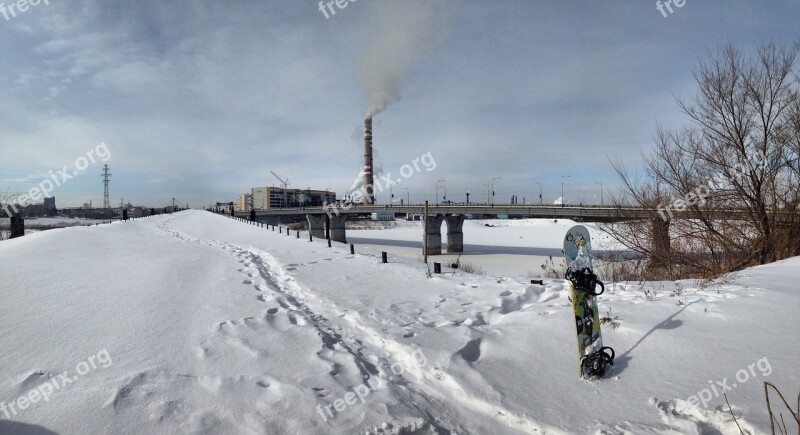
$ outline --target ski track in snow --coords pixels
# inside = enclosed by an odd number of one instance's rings
[[[508,428],[521,433],[566,433],[561,430],[536,423],[496,404],[487,402],[468,393],[456,379],[437,367],[416,369],[404,376],[413,376],[411,380],[387,374],[392,361],[406,360],[413,349],[382,334],[360,321],[358,313],[340,309],[331,301],[321,299],[298,282],[291,273],[306,265],[318,264],[318,261],[284,266],[267,251],[220,241],[201,239],[172,229],[167,221],[158,227],[179,240],[221,249],[235,256],[242,266],[238,271],[246,274],[243,284],[252,285],[260,292],[259,301],[276,302],[280,307],[266,310],[266,322],[274,321],[275,316],[285,315],[292,325],[313,327],[323,342],[317,356],[331,365],[331,375],[337,375],[337,351],[344,351],[357,366],[364,382],[376,377],[397,397],[405,397],[404,403],[413,408],[425,423],[392,421],[368,429],[367,433],[382,433],[381,427],[399,428],[400,432],[422,428],[443,433],[460,433],[469,432],[457,424],[458,418],[452,404],[490,419],[502,421]],[[436,328],[447,325],[461,325],[480,333],[480,327],[494,324],[498,317],[533,307],[542,316],[554,315],[557,307],[571,309],[567,282],[545,286],[526,286],[524,292],[503,291],[498,305],[460,311],[472,315],[450,320],[421,321],[425,309],[419,308],[418,316],[410,317],[396,306],[389,314],[409,321],[397,323],[406,328]],[[726,410],[701,410],[678,398],[654,403],[664,425],[660,428],[639,427],[634,423],[626,422],[611,426],[598,422],[598,433],[620,433],[646,431],[661,433],[728,433],[731,428],[732,420]],[[607,293],[599,298],[603,304],[620,301],[634,305],[657,300],[670,296],[674,289],[666,288],[650,289],[652,293],[646,293],[644,285],[631,283],[609,283]],[[256,357],[262,350],[259,346],[230,332],[230,328],[246,327],[261,320],[250,318],[221,322],[216,335],[202,342],[200,355],[207,356],[211,351],[207,344],[212,339],[224,339]],[[701,301],[706,303],[705,314],[723,321],[725,317],[713,303],[718,300],[738,298],[735,292],[747,289],[737,285],[726,285],[726,293],[695,295],[691,293],[682,295],[686,305]],[[483,336],[479,333],[454,354],[470,364],[479,361]],[[435,308],[448,304],[460,304],[466,308],[473,303],[455,290],[442,296]],[[352,387],[352,383],[338,382],[343,391]],[[476,288],[481,285],[476,281],[460,284]],[[314,392],[327,395],[327,389],[314,387]],[[740,416],[739,423],[751,427]],[[413,337],[417,333],[409,332],[404,337]],[[508,278],[498,278],[496,283],[501,283]],[[259,277],[264,282],[255,284]],[[374,355],[383,355],[374,360]]]
[[[406,360],[413,349],[379,333],[365,325],[329,301],[320,300],[301,286],[290,273],[291,266],[285,268],[268,252],[250,247],[246,249],[240,246],[226,242],[202,239],[173,230],[167,222],[158,226],[163,231],[178,239],[197,244],[220,248],[236,256],[244,267],[238,270],[246,273],[249,278],[259,276],[265,281],[265,285],[257,284],[256,289],[262,292],[268,289],[277,295],[275,299],[285,312],[291,324],[301,326],[309,325],[317,330],[322,340],[323,350],[316,355],[332,364],[331,374],[336,374],[336,362],[325,356],[325,348],[332,351],[339,348],[347,352],[358,367],[365,383],[374,376],[398,395],[403,396],[410,393],[412,397],[407,403],[418,411],[430,428],[442,433],[460,433],[464,430],[442,415],[441,410],[449,408],[454,402],[469,410],[483,414],[486,418],[503,421],[507,426],[524,433],[560,433],[560,431],[539,425],[500,406],[469,396],[456,380],[437,368],[430,369],[420,368],[418,373],[411,373],[416,379],[410,381],[401,376],[389,376],[386,369],[394,362]],[[504,299],[502,306],[490,309],[505,314],[519,310],[527,303],[533,302],[542,292],[529,287],[526,293],[514,299]],[[235,336],[228,329],[246,326],[259,320],[249,317],[234,321],[230,320],[220,323],[217,333],[227,339]],[[234,345],[255,356],[262,351],[248,340],[234,337]],[[369,355],[382,355],[376,364],[369,361],[365,341],[374,349],[380,349]],[[212,350],[206,345],[207,339],[201,345],[200,355],[207,357]],[[475,326],[486,325],[482,314],[478,312]],[[267,309],[267,320],[278,314],[280,309]],[[345,320],[346,325],[336,325],[330,318]],[[402,429],[403,425],[396,422],[385,422],[383,426],[389,424]],[[328,306],[329,316],[320,314],[324,306]],[[261,295],[259,299],[266,302],[274,298]],[[245,279],[243,284],[254,284],[253,279]],[[344,331],[358,331],[361,335],[349,334]],[[251,273],[249,268],[255,268],[257,274]],[[343,390],[353,385],[342,385]],[[468,361],[470,356],[461,355]]]

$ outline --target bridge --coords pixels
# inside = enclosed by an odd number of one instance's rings
[[[447,253],[456,253],[464,251],[463,223],[467,216],[484,217],[508,216],[532,218],[567,219],[592,222],[614,222],[639,219],[653,221],[653,245],[669,250],[669,224],[671,219],[692,218],[693,214],[688,210],[682,212],[673,210],[631,207],[578,206],[572,205],[560,206],[461,204],[427,205],[385,205],[336,204],[316,207],[252,210],[248,212],[231,212],[233,216],[274,225],[290,220],[306,219],[312,237],[329,238],[333,241],[346,243],[346,223],[348,219],[361,215],[365,216],[377,213],[420,215],[424,221],[423,230],[423,246],[427,246],[427,255],[438,255],[442,253],[442,222],[447,222]],[[746,210],[716,210],[713,214],[723,218],[740,220],[747,217]]]

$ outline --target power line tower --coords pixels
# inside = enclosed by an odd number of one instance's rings
[[[109,185],[111,174],[107,165],[105,163],[102,175],[103,176],[104,190],[104,209],[110,209],[109,189]]]

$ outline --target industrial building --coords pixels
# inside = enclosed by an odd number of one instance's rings
[[[253,209],[258,210],[281,208],[294,208],[316,206],[321,206],[326,203],[330,204],[336,202],[336,193],[328,190],[296,189],[287,189],[276,187],[257,187],[251,189],[250,199]],[[241,201],[245,195],[241,195],[240,200]],[[248,207],[242,210],[249,210]]]

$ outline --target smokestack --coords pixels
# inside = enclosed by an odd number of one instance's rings
[[[370,117],[364,120],[365,128],[364,143],[365,147],[364,164],[364,199],[363,201],[365,205],[370,205],[374,204],[374,186],[373,163],[372,134],[372,118]]]

